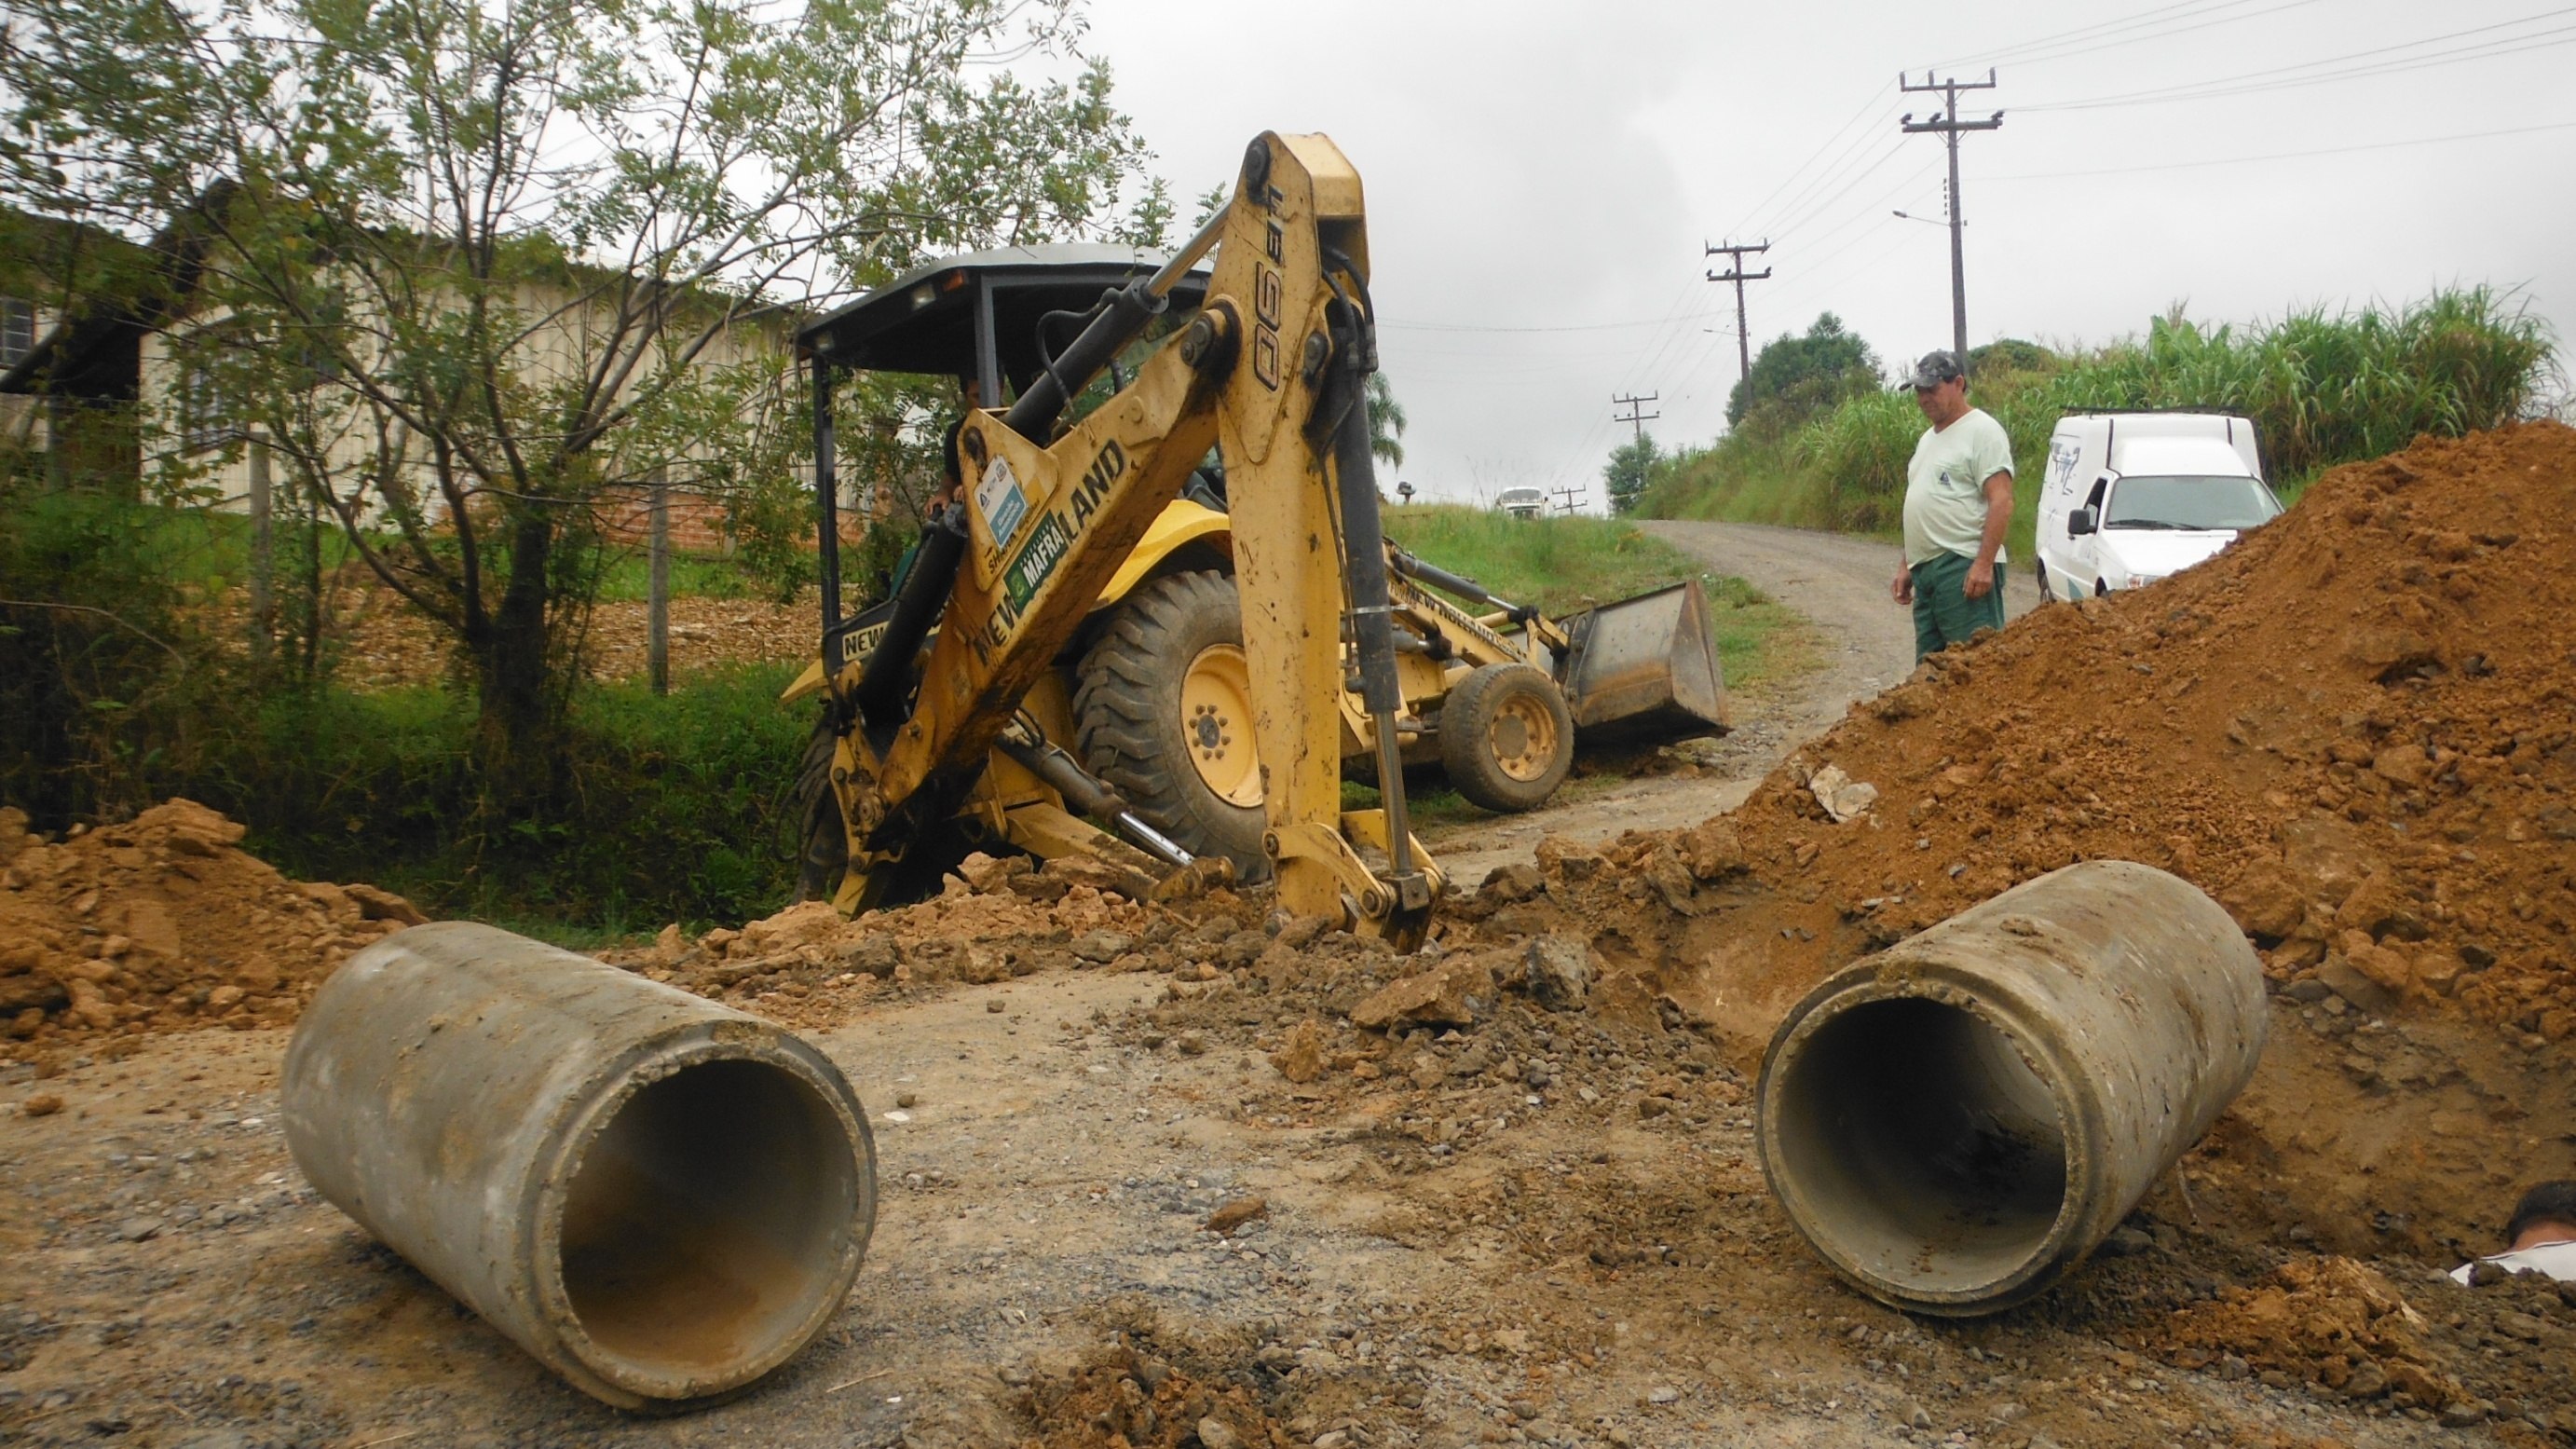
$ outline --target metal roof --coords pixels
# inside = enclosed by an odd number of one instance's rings
[[[1016,385],[1037,371],[1035,341],[1038,319],[1050,311],[1085,311],[1105,292],[1161,267],[1169,253],[1104,244],[1052,244],[1003,248],[948,256],[923,265],[809,323],[796,335],[799,352],[822,355],[841,367],[968,377],[976,373],[975,310],[979,290],[990,290],[1000,367]],[[1210,271],[1204,261],[1175,286],[1170,300],[1176,309],[1193,309],[1203,299]],[[1051,340],[1059,347],[1072,340],[1069,330]]]

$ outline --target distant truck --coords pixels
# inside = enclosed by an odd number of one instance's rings
[[[2149,584],[2219,553],[2242,533],[2280,514],[2282,505],[2263,479],[2254,427],[2246,418],[2210,413],[2115,413],[2065,416],[2053,433],[2038,508],[2036,567],[2043,598],[2075,599]]]
[[[1540,516],[1544,512],[1545,496],[1542,490],[1536,487],[1521,486],[1502,489],[1496,498],[1496,506],[1518,518],[1528,519]]]

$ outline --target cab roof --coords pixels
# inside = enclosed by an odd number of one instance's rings
[[[1051,311],[1086,311],[1107,291],[1160,268],[1169,253],[1104,244],[1049,244],[1009,247],[944,257],[915,269],[806,325],[796,337],[799,354],[824,358],[838,367],[963,377],[976,377],[979,299],[989,297],[999,371],[1014,385],[1024,384],[1040,367],[1036,346],[1038,320]],[[1193,310],[1204,298],[1210,273],[1204,260],[1174,287],[1170,299],[1175,310]],[[1067,324],[1049,340],[1058,349],[1070,342],[1075,329]]]

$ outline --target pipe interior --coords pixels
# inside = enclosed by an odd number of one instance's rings
[[[655,1379],[720,1380],[762,1358],[811,1321],[822,1296],[836,1292],[842,1256],[859,1204],[858,1163],[832,1107],[812,1085],[787,1070],[757,1060],[727,1059],[687,1067],[633,1093],[594,1138],[573,1170],[560,1232],[562,1283],[581,1327],[598,1348]]]
[[[1810,1234],[1841,1256],[1900,1288],[1928,1295],[1970,1293],[2009,1277],[2043,1247],[2062,1209],[2067,1188],[2066,1145],[2059,1112],[2046,1086],[2003,1032],[1972,1011],[1920,997],[1868,1001],[1841,1011],[1807,1037],[1779,1077],[1773,1157]]]

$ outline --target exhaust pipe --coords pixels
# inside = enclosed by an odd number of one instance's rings
[[[1833,1270],[1874,1299],[1909,1312],[1965,1317],[1997,1312],[2033,1298],[2085,1259],[2250,1080],[2266,1035],[2266,999],[2256,954],[2221,906],[2180,878],[2133,862],[2072,865],[2012,889],[1827,979],[1790,1012],[1767,1048],[1758,1090],[1758,1134],[1767,1179],[1792,1223]]]
[[[475,923],[444,921],[402,931],[353,956],[319,990],[287,1049],[282,1086],[284,1129],[297,1166],[324,1197],[578,1389],[630,1411],[691,1408],[748,1387],[798,1352],[830,1322],[857,1275],[874,1221],[876,1164],[863,1108],[840,1072],[812,1046],[772,1024],[548,945]]]

